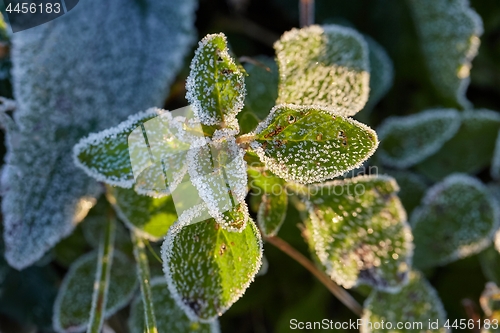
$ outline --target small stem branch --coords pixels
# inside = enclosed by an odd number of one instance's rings
[[[331,293],[358,316],[362,316],[363,309],[355,299],[347,292],[342,288],[333,282],[324,272],[320,270],[308,259],[285,241],[278,237],[264,237],[265,240],[289,256],[300,264],[314,275]]]
[[[134,247],[134,255],[137,265],[137,272],[140,283],[141,294],[144,307],[144,311],[146,327],[146,333],[158,333],[156,322],[152,297],[150,286],[150,271],[144,241],[138,235],[131,231],[131,236]]]
[[[306,27],[314,24],[315,10],[315,4],[314,0],[300,0],[299,11],[300,9],[300,27]]]
[[[102,328],[104,320],[104,315],[106,308],[107,296],[109,284],[110,271],[112,263],[116,223],[114,215],[110,213],[108,218],[108,222],[100,243],[96,276],[92,300],[92,305],[87,333],[99,333]]]

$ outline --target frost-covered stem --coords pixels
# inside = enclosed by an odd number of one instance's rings
[[[137,272],[140,283],[140,287],[144,308],[144,312],[146,327],[146,333],[158,333],[156,325],[156,322],[152,297],[150,286],[150,274],[149,265],[145,248],[145,242],[135,233],[131,231],[131,236],[134,246],[134,255],[137,266]]]
[[[299,4],[300,12],[300,27],[306,27],[314,24],[314,18],[315,14],[314,9],[315,5],[314,0],[300,0],[300,6]]]
[[[309,271],[340,301],[357,315],[361,317],[363,309],[359,303],[347,292],[342,288],[336,284],[322,271],[317,268],[312,262],[281,238],[274,236],[276,237],[264,237],[265,240],[285,253],[300,264]]]
[[[111,212],[100,243],[96,275],[92,300],[92,305],[87,333],[97,333],[101,332],[104,320],[104,315],[106,307],[107,296],[109,284],[110,271],[112,263],[116,223],[114,215]]]

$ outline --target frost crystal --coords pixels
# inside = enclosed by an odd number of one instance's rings
[[[402,117],[390,117],[384,121],[377,131],[381,142],[378,153],[382,162],[387,165],[398,168],[407,168],[420,162],[437,152],[441,148],[445,142],[449,140],[455,135],[459,128],[461,123],[461,118],[458,111],[451,109],[432,109],[413,115]]]
[[[268,169],[278,176],[288,181],[304,183],[320,182],[343,174],[348,171],[358,167],[373,154],[378,144],[376,133],[368,127],[358,122],[340,115],[332,115],[331,111],[319,106],[309,106],[279,105],[272,109],[269,115],[257,128],[253,134],[256,138],[250,145]]]
[[[94,197],[100,188],[73,164],[71,149],[81,136],[115,125],[134,112],[162,104],[168,92],[168,87],[175,75],[192,40],[191,32],[194,19],[195,4],[193,0],[179,2],[170,0],[158,1],[148,0],[134,1],[127,5],[119,0],[86,0],[62,17],[31,29],[14,34],[12,51],[14,92],[18,107],[13,116],[19,131],[7,131],[6,138],[8,151],[2,177],[5,255],[11,265],[20,269],[32,264],[57,242],[72,231],[76,222],[74,218],[76,208],[83,198]],[[80,215],[86,215],[83,209]]]
[[[368,284],[378,289],[393,292],[398,290],[406,281],[412,254],[412,237],[406,214],[396,193],[399,189],[394,179],[387,177],[363,176],[341,181],[334,181],[319,185],[309,187],[310,198],[306,202],[310,213],[311,227],[311,240],[320,261],[332,279],[347,289],[360,284]]]
[[[495,232],[498,228],[500,220],[499,209],[488,190],[479,180],[463,174],[452,174],[428,190],[420,206],[414,210],[410,220],[413,229],[415,248],[414,262],[417,267],[423,268],[441,265],[478,253],[490,244]]]
[[[171,296],[164,277],[158,277],[151,280],[151,292],[155,309],[156,321],[158,332],[171,333],[219,333],[220,331],[218,320],[214,320],[213,322],[206,324],[191,321],[181,309],[177,305]],[[131,313],[129,319],[129,327],[131,333],[143,333],[145,325],[144,320],[144,312],[142,299],[140,295],[134,299],[131,308]]]
[[[262,243],[259,231],[253,221],[249,220],[244,230],[240,232],[230,232],[222,229],[214,219],[209,219],[205,221],[192,224],[191,221],[204,212],[197,208],[185,212],[169,230],[162,247],[163,267],[171,295],[191,320],[205,322],[211,321],[221,315],[236,301],[241,297],[261,267],[262,251]]]
[[[376,290],[373,290],[369,297],[365,300],[363,315],[361,319],[363,323],[360,330],[361,333],[367,333],[378,332],[382,333],[403,332],[427,332],[446,333],[447,331],[443,326],[446,319],[446,314],[438,294],[419,272],[413,270],[410,274],[409,282],[398,294],[391,294]],[[414,325],[420,323],[422,327],[413,326],[413,329],[395,330],[396,323],[406,323]],[[437,319],[439,323],[439,329],[432,329],[428,327],[430,322],[435,322]],[[370,323],[374,326],[373,324],[383,322],[387,324],[375,329],[370,328]],[[392,329],[388,329],[390,322],[392,325]]]
[[[445,97],[455,101],[466,109],[472,105],[466,98],[465,93],[470,81],[471,62],[476,55],[480,44],[480,37],[483,32],[483,25],[480,17],[470,6],[468,0],[408,0],[420,38],[421,45],[431,77],[435,86]]]
[[[334,113],[346,116],[352,116],[362,109],[368,100],[369,92],[370,69],[368,51],[368,47],[363,37],[353,29],[335,25],[318,26],[314,25],[303,29],[294,29],[284,34],[274,46],[276,53],[280,76],[278,104],[315,105],[320,105],[328,109],[332,109]]]

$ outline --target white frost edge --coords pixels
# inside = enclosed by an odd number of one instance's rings
[[[172,225],[164,239],[161,249],[161,255],[163,262],[163,269],[169,290],[170,290],[171,296],[179,307],[184,311],[190,320],[204,323],[208,323],[212,322],[220,316],[218,315],[205,319],[199,318],[190,307],[182,302],[182,297],[178,292],[168,263],[169,263],[172,257],[175,238],[181,231],[183,227],[193,224],[195,224],[190,222],[195,218],[201,215],[203,209],[206,209],[202,203],[187,210],[181,215],[176,223]],[[257,239],[259,248],[260,248],[259,256],[251,272],[252,277],[240,287],[239,293],[233,293],[233,297],[228,302],[227,306],[221,307],[220,312],[221,315],[231,307],[246,291],[249,286],[254,280],[262,265],[263,249],[263,242],[259,230],[251,218],[249,218],[247,225],[251,227],[253,232]]]
[[[420,217],[425,211],[428,205],[432,203],[435,197],[439,195],[443,191],[449,187],[457,184],[461,184],[473,187],[478,191],[483,193],[493,213],[493,223],[488,234],[474,242],[470,244],[461,246],[449,255],[434,263],[432,266],[442,266],[455,261],[475,254],[483,250],[491,244],[491,242],[500,226],[500,209],[497,205],[494,198],[490,194],[488,188],[478,179],[469,175],[460,173],[455,173],[448,176],[440,182],[429,188],[421,201],[421,204],[415,208],[410,218],[410,224],[414,230],[419,221],[421,221]]]
[[[285,165],[279,164],[275,159],[267,157],[262,146],[255,141],[250,142],[250,146],[267,168],[280,178],[284,179],[286,181],[292,181],[301,184],[307,184],[320,182],[340,176],[351,170],[358,168],[367,160],[372,156],[379,146],[379,142],[377,134],[372,128],[351,118],[336,113],[332,113],[331,110],[326,109],[322,106],[315,105],[307,106],[299,106],[292,104],[279,104],[272,108],[269,114],[257,127],[254,131],[248,134],[248,136],[253,137],[259,134],[270,125],[273,120],[274,114],[283,108],[287,108],[299,111],[312,109],[334,115],[340,117],[353,125],[366,131],[373,135],[376,141],[373,147],[362,160],[350,166],[349,169],[329,174],[324,177],[312,177],[304,174],[304,180],[290,178],[289,168]]]
[[[63,297],[66,292],[71,277],[72,278],[76,270],[87,261],[98,258],[98,250],[94,250],[83,255],[73,262],[65,276],[61,284],[53,306],[53,313],[52,322],[54,330],[59,333],[66,333],[70,332],[72,333],[83,332],[86,330],[88,323],[81,324],[70,329],[65,329],[61,326],[60,317],[60,310]],[[103,317],[103,319],[107,319],[124,307],[129,304],[133,297],[138,286],[138,282],[137,278],[135,284],[131,291],[131,292],[113,307],[105,310]],[[131,262],[129,258],[117,249],[114,250],[113,256],[118,256],[125,261]],[[101,268],[97,268],[96,273]],[[111,282],[110,278],[109,282]]]
[[[403,159],[399,158],[395,158],[387,154],[382,147],[379,151],[379,156],[383,164],[399,169],[404,169],[412,166],[424,160],[428,157],[434,154],[448,141],[457,133],[462,122],[461,121],[460,113],[454,109],[430,109],[419,113],[406,116],[393,116],[386,119],[377,129],[381,141],[390,134],[393,128],[397,128],[403,126],[417,126],[438,119],[449,119],[450,121],[448,128],[441,132],[441,137],[437,138],[434,142],[429,142],[421,151],[414,153]]]
[[[106,139],[111,139],[115,137],[119,134],[128,131],[133,124],[153,115],[159,116],[162,115],[166,115],[171,117],[168,111],[157,108],[151,108],[130,116],[129,118],[116,126],[96,133],[91,133],[86,137],[81,139],[73,148],[73,161],[75,165],[81,169],[90,177],[102,182],[115,186],[126,188],[131,188],[135,182],[134,179],[126,179],[115,177],[107,177],[101,174],[96,170],[89,167],[79,161],[78,155],[85,150],[88,146],[97,145]]]

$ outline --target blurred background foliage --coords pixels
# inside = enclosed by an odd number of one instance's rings
[[[432,107],[454,107],[455,105],[440,98],[430,81],[417,40],[416,32],[405,0],[316,0],[316,22],[320,24],[333,23],[351,26],[373,38],[383,46],[394,63],[395,77],[393,87],[369,115],[362,112],[356,116],[374,128],[390,115],[407,115]],[[300,321],[317,321],[327,318],[337,321],[356,320],[356,316],[337,300],[306,270],[284,254],[269,245],[265,245],[265,256],[270,264],[267,273],[256,278],[243,297],[220,318],[221,332],[277,332],[290,332],[289,320],[294,318]],[[51,332],[52,305],[57,289],[70,263],[95,245],[85,234],[85,228],[91,228],[88,218],[70,237],[64,240],[35,265],[20,272],[9,268],[0,257],[0,332]],[[197,14],[198,39],[209,33],[224,32],[227,36],[232,50],[237,57],[274,56],[272,44],[284,32],[298,26],[299,6],[297,0],[201,0]],[[474,60],[467,97],[476,108],[500,109],[500,3],[496,0],[471,0],[471,5],[483,19],[485,31],[482,37],[478,56]],[[494,268],[487,278],[481,270],[480,254],[423,272],[439,294],[450,320],[465,318],[469,319],[472,313],[480,313],[478,301],[486,282],[495,278],[498,285],[500,277]],[[279,235],[305,254],[309,252],[301,234],[301,220],[298,212],[290,205],[286,220]],[[185,105],[185,80],[189,72],[189,61],[185,61],[184,67],[171,88],[171,93],[164,107],[171,110]],[[109,319],[109,325],[117,332],[127,332],[128,309],[124,309]],[[13,97],[8,77],[0,76],[0,96]],[[119,230],[117,240],[118,248],[125,252],[132,251],[125,229],[121,238]],[[153,275],[161,275],[161,265],[152,254],[150,258]],[[367,294],[366,289],[357,289],[351,294],[361,302]],[[488,169],[477,175],[485,182],[489,181]],[[99,205],[91,211],[97,215],[103,208]],[[159,246],[152,243],[152,251],[159,253]],[[5,154],[3,144],[0,153]]]

